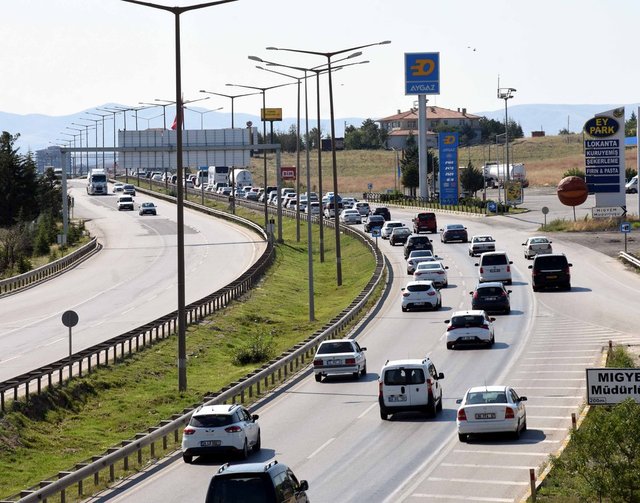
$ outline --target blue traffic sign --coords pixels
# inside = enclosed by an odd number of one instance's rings
[[[405,95],[413,95],[440,94],[439,69],[439,53],[405,53]]]
[[[490,201],[487,205],[487,208],[490,212],[495,213],[497,210],[497,206],[495,202],[494,201]]]
[[[620,225],[620,232],[625,233],[630,233],[631,231],[631,224],[628,222],[622,222]]]

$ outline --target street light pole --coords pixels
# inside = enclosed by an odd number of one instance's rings
[[[267,50],[278,50],[323,56],[327,58],[327,64],[329,87],[329,94],[331,133],[332,166],[333,176],[334,198],[335,237],[336,245],[336,276],[337,286],[342,286],[342,270],[340,240],[340,226],[338,220],[338,199],[339,195],[338,190],[337,165],[337,161],[335,141],[335,121],[333,97],[331,57],[375,45],[385,45],[390,43],[390,41],[386,41],[358,46],[338,51],[330,52],[323,52],[302,50],[285,48],[267,47]]]
[[[108,114],[101,114],[90,112],[85,112],[88,114],[101,117],[102,119],[102,145],[103,149],[102,154],[102,161],[103,169],[105,166],[105,160],[104,141],[104,132],[105,134],[104,126],[105,126],[104,122],[105,118]],[[115,177],[115,166],[114,168],[114,179]]]
[[[196,113],[200,114],[201,121],[201,130],[203,130],[203,118],[205,114],[212,112],[218,111],[223,109],[223,107],[220,107],[215,109],[207,110],[203,112],[194,109],[186,106],[184,106],[184,109],[186,109]]]
[[[89,125],[72,122],[73,126],[74,125],[85,127],[85,133],[86,153],[86,159],[87,173],[89,170],[89,154],[88,147],[89,149],[88,135],[88,131],[90,127]]]
[[[199,91],[202,93],[210,94],[225,97],[231,99],[231,128],[234,129],[234,100],[237,98],[261,94],[260,92],[253,93],[249,93],[237,95],[230,95],[202,90]]]
[[[185,287],[184,226],[183,173],[182,150],[182,128],[183,116],[181,97],[182,92],[181,83],[180,23],[180,14],[188,11],[221,4],[232,2],[237,0],[221,0],[182,7],[170,7],[137,0],[122,0],[127,2],[167,11],[173,14],[175,19],[175,51],[176,73],[176,118],[177,126],[176,130],[177,166],[177,236],[178,276],[178,385],[180,391],[186,391],[187,387],[186,358],[186,320]]]
[[[517,90],[513,88],[498,88],[497,95],[499,99],[504,99],[505,107],[505,161],[506,165],[505,172],[504,194],[505,206],[509,205],[507,196],[510,175],[509,156],[509,152],[508,115],[508,106],[507,104],[509,99],[513,98],[513,94]]]

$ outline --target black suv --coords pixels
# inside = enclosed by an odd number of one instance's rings
[[[364,225],[364,232],[371,232],[375,228],[381,229],[385,221],[383,215],[369,215]]]
[[[413,234],[408,237],[406,242],[404,246],[404,257],[406,261],[411,251],[416,250],[429,250],[433,251],[433,245],[430,239],[425,235],[417,234]]]
[[[529,267],[532,271],[532,285],[533,291],[537,291],[543,288],[554,287],[563,288],[567,290],[571,290],[571,282],[570,267],[573,265],[567,261],[566,255],[554,253],[554,254],[535,255],[533,262]]]
[[[386,207],[377,207],[373,210],[372,214],[375,215],[381,215],[383,216],[385,221],[387,221],[391,220],[390,210]]]
[[[275,460],[267,464],[261,463],[253,463],[230,465],[225,463],[212,478],[207,492],[206,503],[242,503],[252,501],[264,503],[308,503],[306,492],[308,488],[308,482],[304,480],[299,481],[288,466]]]

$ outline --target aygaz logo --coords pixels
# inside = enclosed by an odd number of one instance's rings
[[[412,71],[412,76],[429,76],[433,72],[436,67],[436,62],[432,59],[416,59],[415,64],[410,67]]]

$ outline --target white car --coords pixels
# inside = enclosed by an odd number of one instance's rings
[[[389,239],[394,228],[401,227],[406,227],[406,225],[399,221],[385,221],[382,227],[381,231],[381,235],[382,239]]]
[[[318,348],[313,361],[315,380],[319,382],[325,377],[329,375],[352,375],[356,378],[366,375],[367,371],[365,354],[366,347],[360,347],[356,341],[351,339],[334,339],[321,342]]]
[[[305,209],[305,213],[315,216],[320,215],[320,203],[315,201],[311,201],[311,202]]]
[[[448,279],[446,270],[449,266],[444,266],[440,261],[426,261],[418,264],[413,275],[414,281],[429,280],[433,282],[435,286],[444,288],[448,287]]]
[[[339,222],[347,224],[362,224],[362,219],[360,214],[357,210],[353,209],[343,209],[340,213],[339,218]]]
[[[511,266],[513,262],[509,260],[507,253],[503,251],[495,251],[493,252],[486,252],[481,254],[478,262],[474,264],[478,267],[478,278],[480,283],[499,281],[509,285],[512,284],[512,277]]]
[[[524,253],[524,257],[527,259],[532,259],[535,255],[540,254],[548,254],[552,253],[551,241],[547,238],[543,236],[535,236],[527,239],[527,241],[522,245],[525,246]]]
[[[360,216],[366,217],[369,215],[370,211],[370,206],[368,202],[361,201],[357,201],[355,205],[355,209],[362,215]]]
[[[431,309],[438,310],[441,306],[441,293],[434,285],[432,281],[409,281],[406,286],[402,288],[401,307],[403,312],[407,312],[411,309]]]
[[[115,182],[113,186],[113,193],[122,193],[124,188],[124,184],[119,182]]]
[[[185,463],[191,463],[194,456],[208,455],[227,452],[238,454],[245,460],[251,448],[255,453],[261,449],[261,439],[260,428],[257,422],[259,415],[252,415],[242,406],[237,404],[223,405],[201,406],[195,410],[188,424],[183,432],[182,445],[182,455]]]
[[[473,236],[469,244],[469,248],[468,250],[469,256],[473,256],[478,255],[482,253],[491,251],[495,251],[495,241],[493,237],[489,235],[477,235]]]
[[[445,321],[448,325],[445,333],[446,339],[446,347],[450,350],[465,345],[471,345],[484,344],[490,347],[495,343],[495,339],[493,322],[496,318],[490,318],[484,310],[468,310],[466,311],[457,311],[452,314],[451,319]]]
[[[440,258],[435,256],[431,250],[412,250],[407,259],[407,275],[413,275],[418,264],[422,262],[429,261],[434,261]]]
[[[515,438],[519,438],[521,432],[526,431],[527,425],[525,407],[523,402],[528,399],[524,396],[520,397],[512,387],[500,385],[472,387],[466,392],[463,399],[456,401],[460,404],[457,414],[456,422],[459,440],[465,443],[471,434],[494,433],[500,433],[504,432],[513,434]]]

